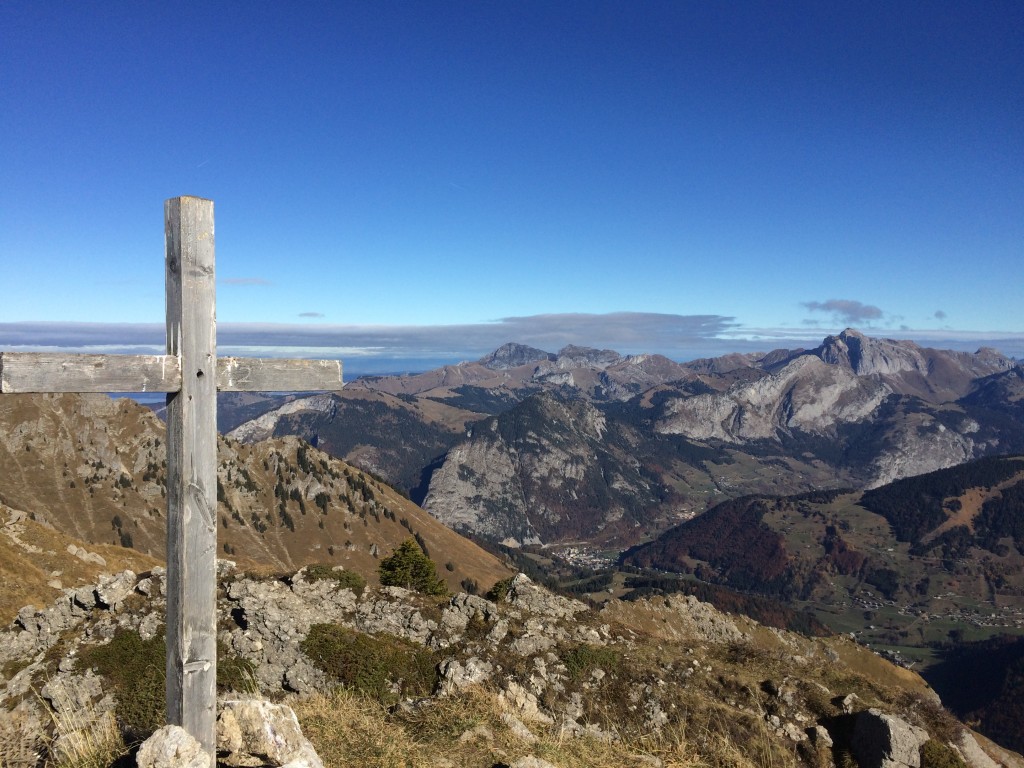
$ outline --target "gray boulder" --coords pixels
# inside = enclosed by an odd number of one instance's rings
[[[312,745],[303,735],[297,719],[291,708],[262,700],[229,700],[222,703],[217,725],[217,748],[221,763],[231,766],[248,766],[302,768],[323,768],[323,764]]]
[[[928,741],[929,735],[924,729],[914,726],[899,718],[876,709],[869,709],[859,713],[855,723],[851,744],[851,751],[861,768],[920,768],[920,750],[923,744]]]
[[[198,741],[180,726],[168,725],[159,729],[142,744],[136,757],[137,768],[210,768],[211,760]]]

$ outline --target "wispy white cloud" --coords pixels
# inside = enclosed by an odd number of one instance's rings
[[[325,317],[324,313],[310,311],[312,312],[303,312],[298,315],[301,318],[321,319]]]

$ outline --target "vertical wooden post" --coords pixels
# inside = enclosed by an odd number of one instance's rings
[[[167,578],[167,722],[180,725],[201,742],[211,758],[215,757],[216,683],[216,376],[214,234],[213,201],[192,197],[178,197],[165,202],[167,353],[180,359],[181,390],[167,396],[167,491],[168,507]]]

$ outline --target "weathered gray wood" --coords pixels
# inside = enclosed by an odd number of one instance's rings
[[[211,756],[215,755],[216,683],[216,378],[214,230],[212,201],[191,197],[168,199],[165,209],[167,353],[180,358],[181,390],[167,397],[168,532],[167,545],[167,716],[170,723],[180,725],[201,742]]]
[[[180,389],[181,381],[178,358],[170,355],[92,355],[48,353],[0,352],[0,392],[9,393],[65,392],[88,393],[127,392],[173,392]]]
[[[317,360],[258,358],[218,358],[217,381],[219,391],[292,391],[297,392],[334,391],[342,387],[342,362],[337,360]]]
[[[214,237],[212,201],[183,196],[165,202],[167,354],[146,356],[90,355],[0,352],[0,392],[167,392],[167,426],[168,503],[167,700],[168,722],[181,725],[200,741],[212,759],[215,755],[216,675],[216,611],[215,588],[216,548],[216,391],[332,391],[342,388],[342,363],[335,361],[217,358],[215,342]]]
[[[0,393],[70,392],[79,393],[141,392],[170,393],[179,391],[182,385],[178,356],[166,355],[93,355],[50,353],[0,352]],[[216,359],[216,382],[218,391],[285,391],[294,392],[335,391],[343,386],[342,363],[336,360],[298,360],[225,357]]]

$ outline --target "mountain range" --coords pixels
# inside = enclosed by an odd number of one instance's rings
[[[294,399],[253,418],[251,404],[236,409],[230,401],[222,406],[224,427],[241,442],[292,433],[387,480],[452,528],[507,545],[583,543],[604,549],[637,544],[726,500],[751,493],[783,494],[839,487],[868,488],[988,455],[1024,452],[1024,374],[1019,363],[988,348],[968,353],[923,348],[912,342],[871,338],[849,328],[813,349],[781,350],[677,363],[657,355],[620,355],[612,351],[567,347],[556,354],[511,343],[480,359],[419,374],[358,379],[341,392]]]

